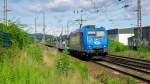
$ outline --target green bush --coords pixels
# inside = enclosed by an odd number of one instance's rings
[[[72,68],[71,67],[71,62],[69,58],[68,52],[66,50],[64,51],[62,52],[64,53],[59,54],[56,60],[56,70],[58,74],[62,75],[66,75],[66,77]]]
[[[0,32],[4,32],[9,34],[12,44],[14,47],[20,47],[18,48],[23,49],[23,47],[25,47],[31,43],[32,41],[32,40],[27,33],[23,31],[21,25],[17,24],[13,22],[11,22],[7,25],[9,26],[7,26],[2,23],[0,23]]]
[[[141,52],[150,52],[150,47],[146,48],[138,48],[138,51]]]
[[[129,50],[128,47],[129,46],[126,46],[116,41],[109,39],[108,46],[108,52],[117,52]]]

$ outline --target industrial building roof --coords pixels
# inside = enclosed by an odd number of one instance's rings
[[[122,29],[113,29],[107,30],[108,32],[108,34],[130,34],[134,33],[134,28],[126,28]]]

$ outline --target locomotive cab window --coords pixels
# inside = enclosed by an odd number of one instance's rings
[[[88,34],[89,37],[95,37],[96,36],[96,32],[93,31],[89,31]]]
[[[96,33],[96,36],[99,37],[103,37],[105,35],[104,31],[100,31]]]

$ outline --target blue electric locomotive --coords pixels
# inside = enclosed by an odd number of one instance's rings
[[[108,37],[107,32],[104,27],[97,28],[96,29],[94,25],[89,25],[82,27],[82,28],[75,31],[71,33],[68,39],[68,46],[70,51],[73,52],[78,52],[82,54],[82,56],[93,57],[93,56],[96,57],[105,56],[107,54],[108,42]]]

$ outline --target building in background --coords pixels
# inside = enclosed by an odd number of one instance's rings
[[[142,47],[150,47],[150,26],[145,26],[147,27],[142,27],[142,35],[143,43]],[[135,36],[129,38],[128,41],[129,39],[128,45],[129,43],[129,47],[134,48],[136,47],[137,43],[136,42],[138,38],[138,32],[136,27],[134,30],[134,32]]]
[[[108,30],[108,35],[111,39],[119,42],[125,45],[128,45],[128,38],[134,36],[134,28],[126,28],[124,29],[112,29]]]

